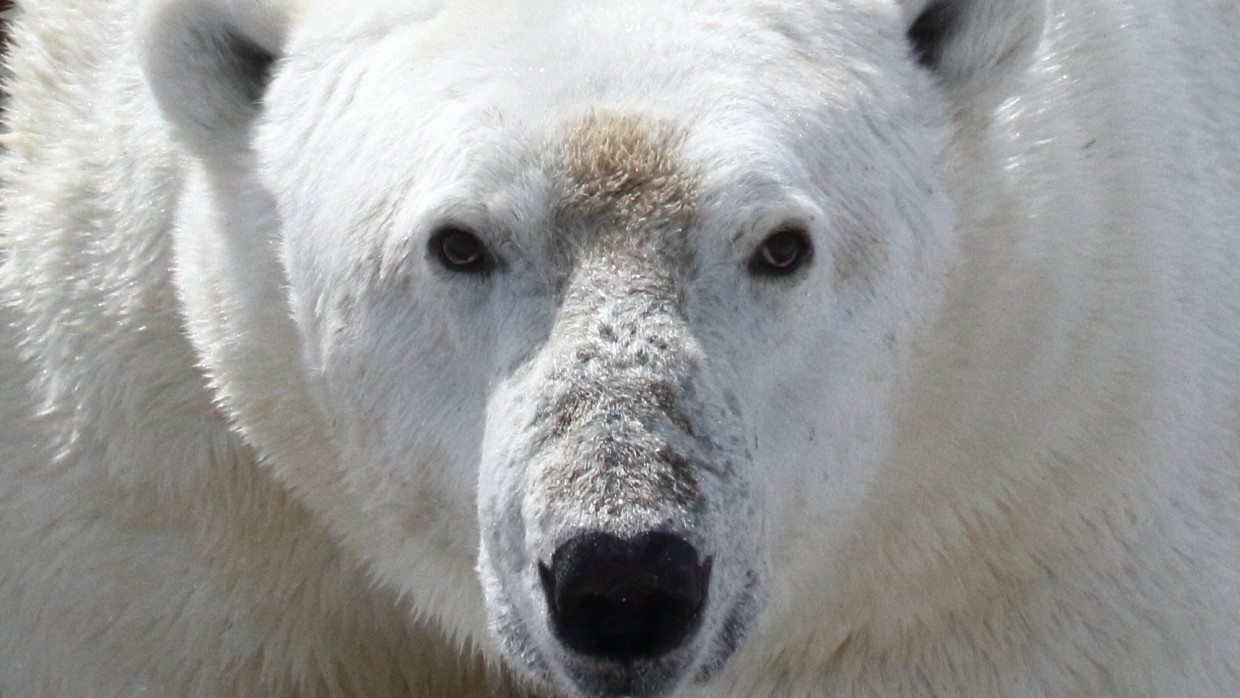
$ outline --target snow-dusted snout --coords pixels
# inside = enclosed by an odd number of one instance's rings
[[[570,696],[664,696],[719,669],[742,638],[763,597],[757,504],[749,485],[749,461],[738,399],[724,390],[723,369],[710,360],[686,319],[676,271],[663,266],[666,257],[637,246],[622,252],[609,245],[586,253],[571,274],[554,328],[541,351],[496,392],[489,409],[481,491],[483,546],[481,569],[493,628],[513,664]]]

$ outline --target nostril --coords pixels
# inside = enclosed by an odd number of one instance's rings
[[[539,572],[549,608],[552,627],[558,638],[570,649],[589,656],[620,660],[657,657],[681,646],[698,628],[708,589],[711,560],[700,561],[696,549],[683,539],[668,533],[649,533],[629,540],[602,533],[588,533],[573,538],[555,550],[550,566],[539,563]]]

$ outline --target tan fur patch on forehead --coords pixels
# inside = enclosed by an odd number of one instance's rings
[[[591,112],[583,118],[568,125],[557,161],[566,189],[556,209],[556,223],[562,227],[572,229],[583,225],[625,229],[642,228],[684,230],[693,214],[696,180],[679,161],[682,132],[667,122],[636,114],[617,112]]]

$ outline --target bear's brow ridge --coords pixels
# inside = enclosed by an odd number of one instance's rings
[[[679,159],[683,133],[671,123],[635,113],[615,111],[590,111],[582,118],[567,125],[556,159],[557,175],[564,188],[554,212],[556,227],[567,231],[587,229],[615,232],[661,231],[684,232],[693,216],[697,180]]]

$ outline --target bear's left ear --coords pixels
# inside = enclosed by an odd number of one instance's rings
[[[237,153],[247,147],[250,127],[257,116],[274,64],[282,49],[294,0],[145,0],[142,17],[142,67],[160,107],[181,138],[201,155]]]
[[[1047,16],[1047,0],[900,0],[908,22],[907,35],[918,62],[935,73],[941,85],[958,104],[996,85],[1028,66],[1042,38]]]

